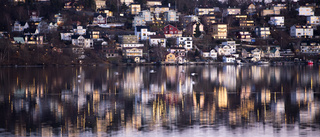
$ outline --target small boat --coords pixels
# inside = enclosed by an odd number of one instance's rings
[[[195,76],[197,74],[195,73],[191,73],[191,76]]]
[[[271,62],[262,60],[260,61],[258,61],[257,64],[262,65],[267,65]]]
[[[308,65],[313,65],[313,61],[309,60],[308,63]]]

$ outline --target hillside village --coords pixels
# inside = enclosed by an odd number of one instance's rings
[[[263,1],[240,0],[221,2],[216,0],[124,0],[36,0],[5,0],[4,4],[0,6],[0,14],[3,18],[0,22],[0,64],[11,65],[16,64],[20,65],[59,64],[108,64],[137,63],[187,64],[196,62],[209,63],[223,62],[228,63],[242,62],[247,63],[256,63],[262,60],[271,62],[304,61],[311,60],[318,62],[320,54],[320,1],[314,0],[275,0],[269,3]]]

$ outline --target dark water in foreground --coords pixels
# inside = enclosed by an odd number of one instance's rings
[[[194,136],[320,136],[320,66],[284,66],[278,67],[266,66],[169,66],[167,67],[74,67],[52,68],[0,68],[0,136],[126,136],[130,137],[141,136],[181,136],[185,137]]]

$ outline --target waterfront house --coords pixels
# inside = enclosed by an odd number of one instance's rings
[[[222,56],[223,55],[231,55],[231,47],[228,45],[217,45],[215,48],[216,52],[217,50],[218,55]]]
[[[173,53],[168,53],[167,55],[166,53],[165,63],[176,63],[176,55]]]
[[[300,37],[311,38],[313,37],[313,30],[312,26],[306,25],[294,25],[290,27],[290,35],[291,37],[295,37],[300,38]]]
[[[202,55],[202,57],[207,58],[213,59],[217,59],[217,54],[218,54],[215,49],[210,49],[212,50],[203,50]]]
[[[139,47],[141,48],[124,48],[123,51],[123,56],[127,58],[130,58],[141,57],[139,58],[143,57],[143,48]]]
[[[230,52],[229,50],[230,54],[235,54],[236,52],[236,45],[235,41],[225,41],[227,42],[222,42],[222,46],[224,47],[225,46],[229,46],[230,48]]]
[[[223,56],[223,62],[226,63],[235,63],[236,59],[234,56],[229,55],[227,56]]]
[[[300,44],[300,53],[310,54],[314,53],[312,54],[316,54],[320,53],[320,43],[316,41],[302,41]]]
[[[181,37],[182,35],[182,31],[181,31],[176,27],[173,26],[169,24],[170,25],[166,25],[163,29],[164,34],[166,38],[172,38]]]

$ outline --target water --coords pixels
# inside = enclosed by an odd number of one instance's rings
[[[281,66],[277,67],[271,66],[167,66],[157,67],[74,67],[40,68],[0,68],[0,136],[126,136],[130,137],[151,136],[155,137],[172,136],[182,137],[195,136],[302,136],[318,136],[320,132],[320,70],[319,66]]]

